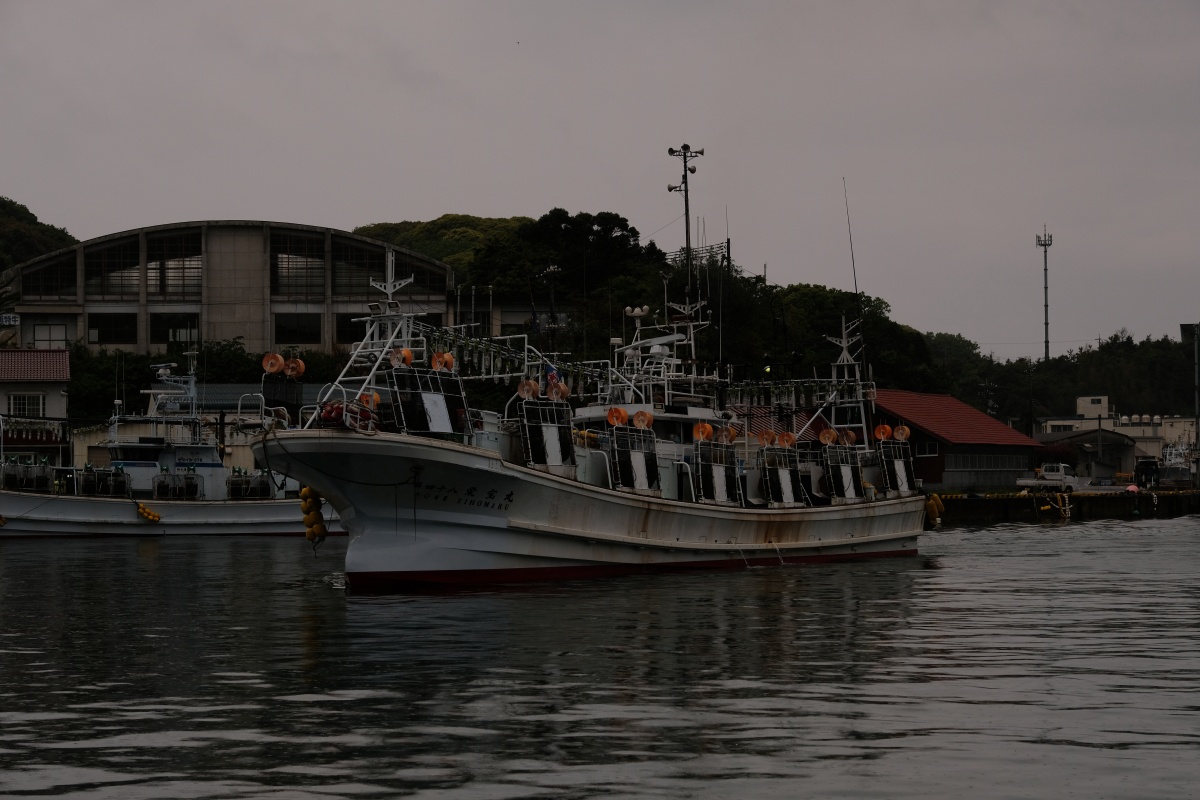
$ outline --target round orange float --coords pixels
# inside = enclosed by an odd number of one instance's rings
[[[267,353],[262,360],[262,367],[266,373],[275,374],[281,371],[285,365],[285,359],[280,355],[276,353]]]
[[[607,413],[607,420],[609,424],[613,426],[624,425],[628,422],[628,413],[625,409],[618,407],[611,407]]]

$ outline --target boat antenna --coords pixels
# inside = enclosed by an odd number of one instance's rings
[[[856,299],[858,306],[861,363],[866,369],[866,378],[873,383],[873,371],[867,363],[865,329],[865,317],[863,309],[863,300],[857,284],[856,265],[853,248],[852,232],[848,200],[848,191],[845,177],[843,176],[844,199],[847,221],[848,235],[852,266],[852,272]],[[864,422],[864,438],[873,430],[871,414],[874,410],[874,402],[872,401],[865,410],[867,418]]]
[[[858,287],[856,272],[856,265],[853,247],[852,233],[849,208],[848,203],[848,193],[845,176],[843,176],[844,199],[846,212],[849,242],[855,295],[858,306],[858,314],[861,321],[864,317],[862,297]],[[865,339],[864,337],[861,351],[863,364],[866,364],[865,347]]]

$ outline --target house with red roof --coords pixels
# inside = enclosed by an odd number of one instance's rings
[[[70,380],[69,352],[64,349],[0,349],[0,458],[29,464],[45,457],[50,464],[60,465],[69,464],[71,456],[70,434],[67,422],[67,400],[65,392]]]
[[[1034,467],[1035,452],[1042,446],[1038,441],[949,395],[927,394],[891,389],[878,389],[876,399],[876,422],[890,425],[893,429],[902,424],[910,428],[915,476],[922,480],[924,488],[944,490],[973,490],[1015,487],[1015,481]]]

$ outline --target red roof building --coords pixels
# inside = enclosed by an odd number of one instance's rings
[[[51,464],[60,465],[70,462],[70,433],[66,422],[67,404],[65,392],[71,377],[68,351],[61,349],[0,349],[0,460],[5,462],[32,463],[45,459]]]
[[[889,424],[894,428],[902,424],[911,430],[910,442],[913,449],[915,473],[926,488],[964,490],[1013,488],[1016,480],[1033,467],[1032,460],[1041,443],[949,395],[925,394],[898,390],[878,389],[876,400],[876,422]]]

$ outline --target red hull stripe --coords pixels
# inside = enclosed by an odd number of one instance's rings
[[[399,571],[379,572],[350,572],[346,574],[347,590],[352,594],[377,594],[434,587],[468,586],[553,580],[558,581],[603,578],[627,575],[694,570],[713,570],[738,571],[750,566],[768,566],[784,564],[823,563],[879,558],[918,556],[918,549],[913,548],[891,551],[755,558],[751,559],[727,559],[665,564],[618,564],[485,570]]]

